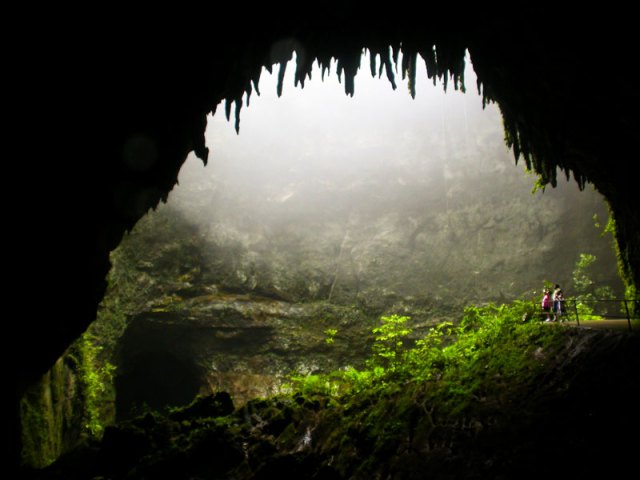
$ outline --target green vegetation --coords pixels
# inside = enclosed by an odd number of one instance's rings
[[[43,376],[41,380],[29,388],[20,403],[20,413],[22,421],[22,441],[23,445],[22,460],[24,464],[36,467],[43,467],[53,462],[62,451],[64,442],[63,431],[70,429],[70,414],[74,407],[70,402],[68,387],[66,383],[66,366],[61,358],[54,365],[52,369]]]
[[[116,367],[107,361],[101,362],[99,358],[99,353],[102,349],[94,335],[86,331],[77,342],[79,378],[83,386],[84,412],[84,418],[83,427],[90,436],[96,438],[101,438],[106,425],[114,420],[113,404],[114,391],[113,386],[113,374]]]
[[[115,417],[113,409],[114,392],[112,383],[113,365],[99,358],[99,353],[102,349],[93,333],[86,332],[77,340],[42,378],[27,390],[20,403],[20,415],[22,426],[22,460],[25,465],[39,468],[51,464],[62,453],[70,449],[84,438],[101,438],[105,425],[112,424]]]
[[[608,304],[607,302],[615,299],[615,295],[612,288],[606,285],[598,285],[594,282],[592,268],[597,259],[595,255],[586,253],[580,253],[572,275],[573,285],[576,293],[575,298],[577,314],[580,320],[598,320],[608,313],[616,306],[614,303]]]
[[[454,371],[463,380],[473,378],[472,366],[478,362],[481,350],[470,336],[471,329],[445,322],[420,338],[434,322],[455,319],[463,305],[475,298],[510,298],[522,288],[494,288],[488,296],[481,288],[487,283],[473,277],[466,288],[448,280],[457,274],[454,268],[434,285],[423,286],[423,268],[430,260],[410,262],[419,267],[402,275],[377,262],[389,256],[376,255],[376,262],[357,261],[374,276],[365,281],[367,272],[351,275],[346,267],[338,286],[346,288],[341,296],[336,295],[328,303],[321,274],[310,282],[306,270],[323,271],[334,264],[334,258],[308,246],[302,233],[285,237],[297,241],[267,257],[242,248],[231,227],[219,227],[226,234],[209,238],[175,212],[166,209],[144,219],[111,256],[113,267],[108,277],[109,289],[100,307],[97,320],[70,351],[75,358],[67,364],[76,386],[73,416],[79,425],[54,435],[98,438],[114,420],[113,354],[129,320],[147,312],[171,314],[161,318],[180,320],[185,312],[203,322],[214,317],[253,328],[259,321],[278,333],[261,358],[255,354],[256,348],[241,350],[234,343],[214,361],[202,360],[203,371],[215,364],[224,374],[218,388],[229,391],[240,405],[254,396],[266,394],[273,377],[279,382],[290,368],[300,368],[286,391],[305,396],[319,395],[354,406],[361,397],[375,403],[375,396],[399,395],[401,391],[438,385],[452,410],[462,410],[479,387],[476,378],[467,386],[455,386]],[[442,217],[429,219],[446,226],[447,236],[432,241],[446,245],[474,231],[480,246],[486,239],[494,252],[493,236],[484,235],[497,219],[525,218],[523,225],[539,224],[541,235],[550,228],[546,220],[538,223],[531,207],[516,215],[491,208],[481,209],[462,203]],[[369,246],[378,252],[390,241],[411,246],[408,256],[433,243],[426,240],[423,219],[416,224],[404,221],[399,237]],[[60,429],[60,419],[46,423],[50,411],[40,412],[39,407],[33,409],[32,426],[48,425],[38,431],[43,438],[30,444],[56,445],[46,456],[48,462],[60,453],[64,440],[53,440],[52,428]],[[233,392],[237,360],[252,354],[251,371],[261,375],[244,383],[257,387],[240,393]],[[580,279],[592,278],[593,263],[586,256],[575,273]],[[502,265],[494,260],[473,265],[477,272],[501,271]],[[290,258],[300,258],[292,253],[304,247],[306,263],[296,262],[300,270],[290,268]],[[284,307],[290,303],[305,306],[291,317]],[[353,237],[354,241],[366,246],[370,234]],[[606,262],[597,247],[588,249]],[[570,274],[572,259],[568,258],[565,278]],[[392,315],[388,312],[411,312],[411,316]],[[386,219],[382,225],[400,231]],[[323,245],[334,243],[335,237],[325,238]],[[448,284],[456,293],[455,299],[449,296]],[[429,395],[416,394],[425,398],[436,395],[434,388]],[[374,318],[381,322],[367,329]],[[433,291],[435,295],[424,297],[424,291]],[[264,258],[264,263],[255,264],[255,258]],[[519,224],[512,224],[512,231],[520,230]],[[520,314],[513,320],[522,324]],[[474,253],[469,258],[485,258]],[[481,335],[489,335],[484,325]],[[258,252],[270,251],[263,245]],[[220,308],[226,302],[234,306]]]
[[[325,343],[329,345],[333,345],[335,341],[335,337],[339,330],[330,328],[325,330],[325,332],[324,332],[327,336],[325,339]]]
[[[20,414],[22,426],[22,460],[25,465],[40,467],[50,464],[60,455],[86,438],[101,439],[105,427],[115,422],[115,392],[113,381],[115,367],[112,363],[112,356],[118,341],[125,329],[127,312],[134,303],[135,281],[133,268],[128,267],[130,262],[121,260],[122,255],[117,250],[111,258],[114,265],[108,277],[110,295],[105,296],[98,313],[98,319],[68,349],[49,372],[27,390],[20,404]]]
[[[405,340],[412,330],[404,326],[411,319],[406,316],[390,315],[392,316],[382,316],[380,319],[382,326],[371,329],[375,339],[372,350],[372,356],[368,363],[369,366],[376,367],[380,367],[392,370],[396,368],[398,359],[401,358],[405,345]]]
[[[521,319],[532,316],[531,302],[517,301],[510,305],[475,307],[467,307],[460,325],[445,322],[433,328],[424,338],[412,342],[409,338],[411,331],[407,326],[411,317],[394,315],[380,317],[381,325],[371,329],[374,336],[371,356],[363,369],[347,367],[326,375],[293,376],[293,389],[303,394],[333,395],[341,398],[342,405],[368,397],[397,393],[413,388],[421,390],[422,394],[446,403],[453,413],[466,408],[471,400],[482,397],[511,382],[519,383],[530,381],[540,370],[542,364],[535,352],[553,347],[560,333],[537,322],[525,322]]]
[[[573,274],[573,285],[577,293],[576,298],[580,301],[592,301],[598,299],[610,300],[615,298],[613,290],[610,286],[596,286],[591,274],[590,269],[596,261],[597,257],[591,254],[581,253],[575,267]]]
[[[631,301],[624,307],[629,309],[630,316],[637,316],[640,300],[638,292],[633,280],[633,275],[629,267],[629,262],[623,258],[623,254],[620,248],[620,243],[617,239],[618,235],[618,231],[616,222],[613,213],[610,212],[607,222],[602,232],[601,236],[609,235],[612,237],[611,244],[616,256],[618,269],[618,273],[625,285],[624,298]],[[596,223],[596,228],[600,228],[598,221],[597,216],[593,216]]]
[[[447,445],[481,444],[487,436],[530,420],[532,413],[523,407],[534,397],[559,390],[547,377],[559,358],[565,358],[564,348],[571,343],[576,330],[523,321],[532,311],[531,301],[518,301],[509,305],[468,307],[458,325],[446,322],[432,328],[426,336],[416,339],[411,336],[411,317],[397,315],[383,316],[371,330],[373,344],[370,357],[363,368],[346,367],[328,374],[294,375],[287,391],[270,398],[252,400],[238,409],[233,409],[230,397],[222,392],[215,397],[198,398],[191,406],[173,409],[166,415],[149,413],[110,429],[107,455],[114,457],[101,468],[117,468],[121,476],[135,468],[135,478],[152,477],[157,472],[216,478],[268,478],[264,472],[292,468],[300,478],[317,478],[318,469],[332,469],[337,474],[330,478],[368,478],[380,473],[385,478],[417,478],[408,476],[387,474],[408,469],[421,473],[438,471],[438,459],[450,455]],[[465,451],[465,464],[486,465],[486,452],[461,449]],[[85,478],[114,475],[112,471],[90,470]]]
[[[22,425],[22,460],[25,465],[36,467],[43,467],[52,463],[62,453],[73,447],[85,438],[100,439],[106,426],[111,424],[115,421],[113,377],[115,366],[99,357],[103,347],[99,345],[95,334],[88,331],[81,336],[40,380],[30,387],[20,402],[20,413]]]
[[[486,415],[509,416],[514,404],[536,391],[536,384],[564,344],[566,329],[549,327],[539,322],[522,321],[533,313],[531,302],[517,301],[509,305],[466,308],[461,322],[457,325],[446,322],[435,327],[422,339],[410,340],[410,317],[394,315],[380,318],[380,325],[372,329],[374,340],[370,358],[363,369],[347,367],[326,375],[298,376],[294,378],[293,394],[315,399],[330,397],[332,408],[325,412],[325,421],[331,423],[330,448],[339,470],[352,468],[351,457],[355,437],[363,458],[370,459],[361,465],[356,479],[376,471],[375,458],[383,458],[414,435],[424,437],[421,441],[434,446],[458,436],[465,437],[470,433],[460,426],[480,426],[491,420]]]

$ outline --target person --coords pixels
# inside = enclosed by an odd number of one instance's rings
[[[563,322],[565,321],[563,317],[565,311],[564,298],[563,292],[560,288],[555,294],[553,301],[554,301],[555,315],[555,319]]]
[[[541,304],[542,311],[546,314],[546,318],[545,322],[551,322],[551,310],[552,306],[551,293],[548,288],[544,288],[543,293]]]
[[[559,315],[561,315],[561,307],[560,300],[558,297],[558,295],[562,296],[562,291],[559,284],[555,284],[555,286],[552,295],[553,321],[557,320]]]

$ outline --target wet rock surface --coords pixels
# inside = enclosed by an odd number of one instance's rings
[[[147,392],[129,390],[129,385],[144,388],[144,374],[137,380],[136,365],[154,370],[154,358],[170,361],[178,379],[194,378],[185,391],[205,394],[228,390],[239,404],[254,397],[275,393],[291,372],[326,372],[344,365],[360,365],[369,352],[372,330],[381,315],[408,314],[417,338],[435,323],[456,319],[466,305],[508,301],[523,297],[537,303],[536,289],[551,278],[563,285],[570,296],[572,271],[580,251],[593,252],[599,259],[593,282],[621,288],[610,240],[594,227],[594,213],[604,220],[608,214],[602,198],[592,190],[581,191],[572,184],[563,184],[542,194],[531,195],[531,178],[512,166],[494,125],[477,120],[469,140],[460,132],[450,137],[452,154],[443,165],[417,157],[384,156],[384,167],[373,167],[369,158],[364,178],[359,165],[326,167],[311,178],[293,173],[253,172],[264,181],[249,188],[246,167],[225,164],[211,171],[192,163],[185,165],[181,184],[166,203],[140,221],[114,255],[113,283],[106,300],[124,305],[128,326],[116,349],[121,417],[145,402],[159,407],[161,396],[171,405],[169,392],[159,395],[151,385]],[[445,146],[435,142],[430,156],[444,156]],[[474,144],[473,157],[467,157],[466,141]],[[329,345],[326,330],[337,330]]]
[[[252,401],[234,409],[231,398],[225,393],[199,398],[190,406],[165,416],[150,413],[109,428],[100,444],[88,445],[69,454],[50,467],[39,472],[25,472],[24,478],[35,480],[106,478],[119,479],[214,479],[299,478],[304,479],[417,478],[535,478],[574,475],[586,478],[620,474],[633,465],[635,443],[629,440],[640,425],[637,406],[640,383],[637,379],[639,335],[629,333],[566,328],[564,344],[547,361],[545,370],[531,382],[509,384],[473,402],[462,414],[445,416],[438,405],[420,404],[419,385],[375,400],[363,398],[361,404],[342,405],[327,397],[298,395]],[[375,408],[387,412],[383,420],[373,424],[361,423]]]

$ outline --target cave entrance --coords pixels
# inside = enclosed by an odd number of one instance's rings
[[[563,182],[541,194],[531,195],[535,177],[524,175],[505,143],[500,114],[495,105],[483,106],[481,95],[435,85],[424,75],[416,75],[415,100],[406,79],[394,90],[386,80],[357,74],[354,97],[348,97],[334,74],[321,81],[318,68],[303,89],[291,88],[293,69],[287,69],[279,96],[278,76],[262,73],[259,96],[251,96],[250,108],[243,110],[239,136],[224,109],[208,120],[207,143],[213,153],[206,168],[195,156],[187,159],[168,201],[142,219],[113,256],[113,275],[137,306],[129,311],[132,324],[154,312],[155,328],[173,328],[172,351],[192,351],[202,377],[198,380],[172,359],[142,359],[121,379],[117,390],[130,387],[133,400],[121,399],[127,412],[133,402],[173,401],[178,386],[163,387],[182,376],[187,380],[181,401],[196,393],[199,380],[203,390],[229,390],[236,403],[269,393],[292,370],[310,373],[361,362],[368,353],[369,330],[379,316],[396,313],[410,315],[417,335],[438,322],[456,320],[465,305],[529,298],[533,302],[544,282],[560,283],[571,296],[572,271],[580,252],[594,253],[604,267],[595,282],[616,282],[617,272],[609,241],[594,226],[594,213],[604,222],[608,211],[601,196],[591,189],[582,192],[574,182]],[[466,84],[475,84],[473,70],[468,62]],[[166,376],[158,366],[164,364],[177,374]],[[326,341],[327,331],[338,331],[330,346]],[[142,366],[153,368],[154,375],[144,375]]]

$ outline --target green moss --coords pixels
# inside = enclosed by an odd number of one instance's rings
[[[616,221],[613,213],[610,209],[610,213],[606,225],[603,230],[602,235],[610,235],[615,239],[612,242],[612,247],[614,250],[617,261],[619,276],[623,280],[625,287],[624,298],[631,301],[628,303],[629,313],[633,316],[638,314],[640,298],[637,287],[634,283],[634,279],[629,260],[625,256],[620,247],[621,241],[618,237],[618,230]]]
[[[21,430],[23,448],[21,461],[26,465],[39,468],[49,465],[62,454],[88,438],[101,439],[105,427],[115,421],[113,377],[115,367],[100,354],[104,348],[91,328],[77,340],[42,378],[28,389],[20,402]]]
[[[95,337],[87,331],[77,342],[77,347],[80,359],[79,368],[79,378],[82,383],[84,403],[84,428],[92,438],[101,438],[106,425],[114,421],[113,406],[114,399],[113,374],[116,367],[107,361],[100,362],[98,355],[103,347],[99,346]]]
[[[69,441],[66,437],[67,433],[73,429],[73,414],[76,408],[73,392],[73,378],[62,357],[42,378],[27,390],[20,403],[20,411],[22,426],[22,441],[23,445],[22,462],[26,465],[39,468],[46,466],[53,462],[68,446]]]

